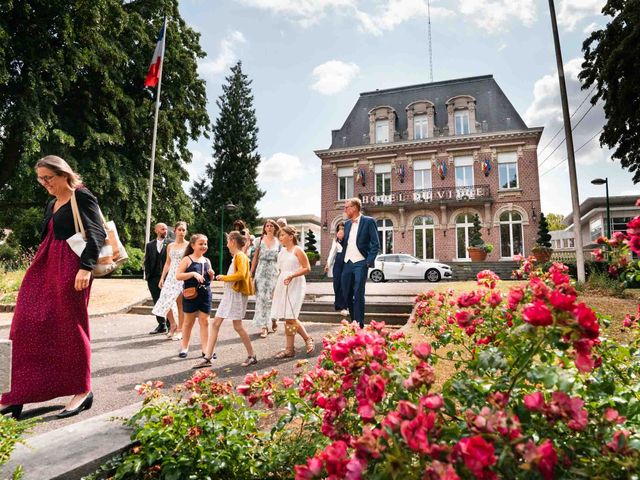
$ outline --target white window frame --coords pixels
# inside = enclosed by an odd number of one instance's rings
[[[419,259],[426,260],[436,260],[436,246],[435,223],[433,217],[430,215],[424,215],[414,219],[413,225],[414,231],[413,236],[414,250],[414,256]],[[433,258],[427,258],[422,256],[426,249],[426,231],[428,230],[432,232],[433,244]],[[416,242],[416,236],[415,234],[416,230],[422,230],[423,232],[422,242],[421,249],[421,255],[418,255],[417,247]],[[428,216],[434,223],[430,224],[426,224],[425,220]],[[417,219],[421,221],[421,224],[416,224]]]
[[[601,217],[599,217],[594,219],[589,222],[589,235],[590,241],[595,242],[596,239],[604,235],[604,223]],[[598,222],[600,223],[599,230],[600,228],[600,234],[594,237],[593,232],[594,228],[593,225]]]
[[[456,135],[462,135],[470,133],[469,116],[469,112],[466,108],[465,110],[459,110],[454,112],[454,127]],[[464,121],[461,121],[461,129],[464,131],[460,131],[458,124],[458,119],[466,119],[466,133],[464,130],[465,125]]]
[[[475,196],[475,192],[473,188],[475,180],[474,177],[474,162],[472,156],[460,156],[454,158],[454,171],[456,191],[456,196],[459,198],[465,197],[472,198]],[[458,171],[464,172],[464,184],[459,184]],[[470,172],[470,184],[468,180],[467,172]]]
[[[418,160],[413,162],[414,180],[414,190],[416,191],[427,190],[432,188],[432,176],[431,169],[432,165],[430,160]],[[422,181],[422,185],[418,186],[417,181],[420,178]],[[424,180],[428,178],[428,186],[424,186]]]
[[[414,125],[414,139],[419,140],[428,138],[428,116],[425,114],[420,114],[418,115],[414,115],[413,119]]]
[[[503,212],[509,214],[509,220],[499,220],[499,228],[500,250],[501,259],[507,259],[511,260],[515,254],[514,251],[514,240],[513,229],[514,225],[520,225],[521,234],[523,251],[519,254],[525,256],[524,247],[525,244],[524,239],[524,232],[522,215],[519,211],[511,210],[513,211]],[[509,246],[511,255],[507,257],[502,256],[502,235],[501,229],[502,225],[508,225],[509,229]],[[520,215],[520,220],[513,220],[513,213]]]
[[[389,143],[389,119],[379,119],[381,120],[376,120],[375,124],[376,132],[375,130],[376,142],[374,143]]]
[[[502,152],[498,154],[498,172],[499,190],[510,190],[519,188],[519,174],[517,156],[517,152]],[[500,167],[506,164],[507,176],[507,185],[510,177],[509,172],[511,168],[515,168],[516,180],[516,186],[514,187],[506,186],[508,187],[503,187],[503,182],[501,176],[501,171]]]
[[[342,167],[338,169],[338,200],[341,201],[349,199],[354,197],[354,173],[352,168],[348,167]],[[345,194],[344,199],[341,195],[341,182],[344,180],[345,186]]]
[[[456,216],[455,222],[456,250],[456,259],[459,261],[470,261],[468,249],[469,245],[469,236],[470,230],[473,226],[473,214],[469,213],[461,213]],[[465,228],[465,257],[458,257],[459,244],[458,243],[458,228]],[[465,223],[458,223],[457,217],[461,215],[466,215]],[[471,216],[471,220],[469,220],[469,216]]]
[[[383,218],[376,221],[377,230],[381,233],[381,238],[379,254],[393,254],[394,247],[393,224],[392,220],[387,218]],[[387,240],[388,232],[392,233],[391,234],[392,245],[391,246],[391,252],[387,252],[386,249]],[[382,225],[378,225],[377,222],[382,222]]]
[[[374,167],[374,189],[376,197],[381,196],[391,196],[392,192],[391,164],[376,164]],[[389,186],[389,192],[378,192],[378,180],[377,182],[378,175],[382,175],[382,185],[384,191],[385,180],[388,180]]]

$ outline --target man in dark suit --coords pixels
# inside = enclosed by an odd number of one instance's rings
[[[167,244],[166,240],[168,229],[167,225],[163,223],[159,223],[155,225],[156,239],[147,243],[145,248],[144,265],[144,270],[145,276],[154,304],[158,301],[161,291],[159,284],[166,259]],[[165,318],[156,315],[158,326],[149,334],[156,334],[168,332],[168,328]]]
[[[342,243],[344,254],[344,266],[341,279],[342,290],[349,309],[352,320],[356,320],[362,329],[364,325],[365,286],[368,275],[368,268],[373,267],[379,248],[378,232],[375,219],[361,214],[361,201],[357,198],[352,198],[345,201],[344,211],[348,218],[345,223],[344,236]]]

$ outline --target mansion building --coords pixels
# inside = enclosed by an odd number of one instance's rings
[[[421,259],[451,262],[470,260],[467,250],[474,215],[478,214],[481,220],[483,241],[495,245],[487,260],[510,260],[516,254],[528,254],[535,243],[540,202],[537,148],[543,128],[528,128],[491,75],[487,75],[362,93],[341,128],[332,132],[331,147],[314,152],[321,160],[321,211],[324,233],[321,243],[321,259],[326,260],[339,221],[343,220],[344,199],[359,197],[363,204],[363,213],[377,219],[380,253],[409,253]]]

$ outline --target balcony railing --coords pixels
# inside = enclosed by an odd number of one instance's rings
[[[473,186],[451,187],[442,187],[427,189],[403,190],[392,192],[388,194],[377,194],[373,192],[359,195],[363,205],[370,206],[405,205],[419,205],[431,203],[457,203],[485,201],[489,201],[492,199],[489,185],[471,185]]]

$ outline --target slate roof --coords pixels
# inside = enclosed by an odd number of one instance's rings
[[[368,144],[369,123],[368,112],[378,106],[390,106],[394,108],[397,115],[396,130],[401,133],[407,130],[406,106],[415,101],[428,100],[436,104],[435,127],[447,126],[448,118],[445,102],[452,97],[460,95],[470,95],[476,99],[476,120],[482,124],[484,120],[482,132],[525,131],[527,126],[494,79],[492,75],[479,76],[386,89],[361,93],[358,100],[341,128],[332,132],[332,141],[330,149],[335,149],[359,146]]]

